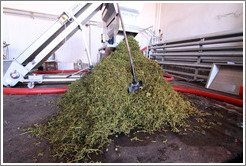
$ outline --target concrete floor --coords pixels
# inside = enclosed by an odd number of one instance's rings
[[[243,118],[242,108],[223,102],[204,97],[183,93],[183,95],[196,105],[199,109],[214,114],[216,111],[224,116],[223,118],[216,116],[212,116],[213,120],[221,124],[205,130],[207,134],[195,133],[191,132],[184,136],[179,135],[169,131],[165,133],[156,133],[152,135],[141,133],[133,135],[133,133],[128,136],[121,135],[117,138],[115,137],[110,145],[104,148],[104,153],[99,155],[92,155],[92,161],[98,161],[108,163],[220,163],[243,162],[243,128],[240,126]],[[58,161],[53,161],[49,152],[49,145],[46,141],[28,137],[28,134],[21,135],[20,129],[26,128],[38,123],[44,123],[45,119],[55,114],[57,109],[54,104],[61,96],[61,94],[47,94],[43,95],[3,95],[3,163],[33,163],[31,162],[45,163],[60,162]],[[188,83],[181,81],[175,81],[171,83],[176,86],[187,87],[191,87],[196,89],[205,90],[204,85]],[[136,136],[143,141],[130,141]],[[66,85],[45,85],[44,87],[64,86]],[[41,142],[41,144],[36,143]]]

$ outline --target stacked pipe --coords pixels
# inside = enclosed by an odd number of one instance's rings
[[[153,44],[149,46],[151,59],[155,60],[162,66],[165,71],[174,76],[181,79],[191,81],[202,80],[204,81],[208,79],[209,72],[214,62],[215,63],[225,63],[232,62],[236,64],[243,64],[243,29],[238,29],[236,30],[226,31],[203,35],[201,36],[195,36],[187,38],[172,40],[167,40],[159,43]],[[143,48],[146,49],[147,47]]]

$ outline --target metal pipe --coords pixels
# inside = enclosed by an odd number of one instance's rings
[[[232,60],[243,61],[243,57],[223,57],[223,59],[222,59],[219,57],[201,57],[201,60],[224,60],[228,61]]]
[[[213,39],[221,37],[230,37],[235,36],[233,37],[239,36],[243,36],[243,30],[241,27],[240,29],[227,31],[218,32],[209,34],[196,36],[184,38],[169,40],[164,41],[156,44],[151,45],[154,46],[156,46],[161,45],[167,43],[172,43],[183,42],[199,40],[203,38],[210,39],[208,38]]]
[[[158,62],[158,64],[163,65],[169,65],[184,66],[196,67],[211,68],[212,66],[212,64],[208,65],[209,64],[202,64],[190,63],[186,63],[172,62]]]
[[[43,79],[42,82],[72,82],[78,80],[75,78],[66,78],[62,79]],[[25,79],[21,82],[25,83],[29,83],[31,81],[27,79]]]
[[[72,74],[67,76],[66,78],[68,78],[77,74],[84,71],[85,70],[90,70],[91,66],[86,68],[85,68],[78,71]]]
[[[165,56],[164,59],[165,57],[165,61],[171,61],[169,60],[178,61],[192,61],[196,62],[198,59],[198,57],[186,56],[188,57],[180,56]],[[243,57],[223,57],[223,59],[222,59],[219,57],[200,57],[200,61],[201,59],[203,63],[205,59],[206,60],[212,60],[210,61],[217,60],[232,61],[242,61],[243,59]]]
[[[85,50],[87,54],[87,57],[89,62],[89,66],[92,66],[91,55],[88,49],[87,40],[86,42],[84,30],[82,30],[82,36],[85,47]]]
[[[243,37],[241,36],[237,37],[233,37],[225,39],[221,39],[209,40],[205,41],[207,40],[201,41],[191,42],[176,44],[170,44],[166,43],[164,43],[168,45],[158,46],[154,46],[149,48],[151,49],[155,49],[166,48],[179,47],[190,46],[201,45],[216,44],[236,42],[243,42]]]
[[[77,80],[79,79],[73,78],[66,78],[64,79],[43,79],[43,82],[72,82]]]
[[[201,47],[197,48],[167,48],[164,50],[156,50],[155,52],[159,53],[164,52],[180,52],[195,51],[221,51],[230,50],[228,51],[232,50],[230,51],[237,50],[243,50],[243,45],[239,45],[241,46],[235,46],[219,47],[207,47],[199,48]]]
[[[170,73],[179,74],[189,76],[195,77],[194,76],[201,78],[206,79],[209,77],[205,75],[197,75],[192,73],[188,73],[176,71],[165,69],[164,70],[164,71]]]
[[[42,77],[47,79],[48,77],[48,79],[51,78],[67,78],[67,75],[45,75]],[[80,78],[82,77],[77,75],[75,76],[70,76],[70,78]]]
[[[89,25],[89,50],[90,56],[92,54],[91,51],[91,25]]]
[[[52,70],[48,71],[36,71],[32,73],[39,74],[49,74],[64,73],[71,73],[81,71],[79,70]],[[86,72],[90,70],[87,69],[80,72]]]
[[[154,27],[152,26],[142,29],[140,29],[138,33],[140,33],[144,32],[149,29]]]
[[[183,59],[192,60],[190,59],[195,60],[196,60],[199,58],[195,56],[184,56],[186,57],[182,56],[166,56],[163,58],[167,59],[171,59],[176,60],[177,59],[178,60]],[[209,56],[208,58],[210,58]]]
[[[152,56],[243,56],[243,52],[241,51],[227,51],[225,52],[182,52],[160,53],[154,53],[150,55]]]

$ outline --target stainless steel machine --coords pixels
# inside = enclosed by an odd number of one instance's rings
[[[119,26],[119,22],[117,9],[113,3],[78,3],[60,15],[53,25],[34,42],[26,49],[16,58],[12,62],[7,70],[4,74],[3,81],[3,86],[15,86],[18,82],[22,82],[27,83],[29,88],[33,88],[35,83],[65,81],[73,81],[79,79],[73,74],[68,77],[63,75],[64,76],[49,76],[33,74],[33,71],[37,70],[49,57],[54,52],[62,46],[65,42],[68,39],[79,30],[83,31],[82,32],[82,37],[84,42],[89,63],[89,67],[85,69],[92,69],[93,67],[91,62],[91,58],[86,41],[83,29],[85,24],[98,12],[102,10],[102,18],[104,31],[104,35],[106,40],[114,39],[118,32]],[[81,71],[86,70],[82,69]]]

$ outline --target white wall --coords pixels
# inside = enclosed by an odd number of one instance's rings
[[[156,3],[145,3],[141,6],[143,7],[139,10],[140,15],[139,18],[140,27],[142,28],[146,28],[152,26],[156,25],[155,24],[156,12],[155,14],[156,10]]]
[[[140,14],[138,23],[141,28],[146,28],[152,26],[154,30],[161,29],[164,34],[164,40],[180,38],[222,31],[235,29],[243,27],[243,7],[242,3],[160,3],[162,4],[137,1],[138,2],[120,2],[121,5],[127,7],[134,8],[138,10]],[[11,44],[9,47],[9,53],[12,58],[16,57],[21,54],[24,50],[55,22],[42,19],[33,19],[29,17],[17,16],[6,14],[2,14],[2,39]],[[20,2],[16,1],[6,1],[1,3],[1,7],[6,7],[33,11],[38,12],[60,15],[65,10],[72,6],[77,2],[71,1],[24,1]],[[81,36],[81,32],[79,31],[74,35],[56,52],[56,61],[63,63],[72,63],[80,59],[85,63],[88,62],[83,41]],[[92,63],[96,63],[98,60],[98,48],[102,47],[101,40],[102,28],[91,26],[91,47]],[[148,40],[143,36],[138,38],[140,42],[143,42],[143,47],[148,44]],[[101,21],[100,11],[90,20]],[[85,28],[85,32],[88,45],[89,45],[89,28]]]
[[[2,21],[3,40],[10,44],[9,48],[9,52],[11,57],[14,58],[21,54],[24,50],[26,48],[52,25],[51,21],[22,17],[18,17],[10,15],[4,15]]]
[[[56,22],[45,19],[33,18],[25,16],[20,16],[8,14],[3,14],[1,22],[2,22],[2,33],[3,35],[2,40],[10,43],[9,50],[9,54],[11,58],[15,58],[18,56],[29,46],[43,33]],[[63,64],[64,69],[73,69],[73,63],[80,59],[81,59],[83,63],[88,63],[88,59],[86,54],[83,40],[81,31],[77,31],[77,33],[70,38],[60,49],[55,52],[56,56],[57,63],[66,63],[70,65],[64,65]],[[63,1],[59,2],[55,1],[53,2],[31,1],[29,2],[2,2],[2,7],[6,7],[25,10],[45,13],[58,15],[62,14],[63,11],[68,9],[73,6],[77,2],[69,2]],[[102,29],[98,27],[91,27],[91,45],[92,63],[94,64],[98,61],[97,54],[97,48],[101,47],[101,43],[100,34],[102,33]],[[89,28],[85,26],[84,30],[87,42],[87,45],[89,45]],[[91,19],[96,21],[100,19],[100,13],[98,13]],[[70,66],[66,68],[65,66]]]
[[[3,40],[11,44],[9,47],[9,53],[12,58],[14,58],[21,54],[24,50],[52,25],[53,25],[54,21],[47,20],[35,18],[6,14],[2,14],[2,28]],[[73,67],[72,63],[76,62],[79,59],[81,59],[83,63],[89,63],[86,54],[81,31],[79,31],[69,39],[60,49],[56,51],[56,59],[59,63],[59,64],[63,63],[65,65],[58,65],[62,68],[67,69]],[[6,7],[38,12],[59,15],[65,10],[66,10],[73,6],[77,2],[71,1],[24,1],[20,2],[16,1],[6,1],[1,3],[1,7]],[[120,5],[125,7],[132,8],[139,10],[139,21],[138,23],[141,28],[146,28],[155,24],[156,23],[155,16],[156,3],[147,3],[136,1],[138,2],[120,2]],[[99,59],[98,55],[98,48],[102,47],[101,38],[102,28],[91,26],[91,58],[93,64],[97,63]],[[97,21],[101,21],[101,13],[99,12],[90,20]],[[85,33],[88,46],[89,44],[89,27],[85,28]],[[68,68],[65,66],[69,66]]]
[[[158,31],[158,11],[158,3],[143,3],[142,8],[139,9],[139,24],[140,28],[144,29],[148,28],[152,26],[153,28],[150,29],[153,31]],[[141,49],[149,45],[150,41],[152,36],[151,36],[146,33],[140,32],[135,38],[139,43]]]
[[[194,36],[204,34],[216,32],[236,29],[243,28],[243,3],[213,3],[209,2],[207,3],[162,3],[162,7],[161,26],[160,24],[161,29],[164,33],[164,40],[175,39]]]

